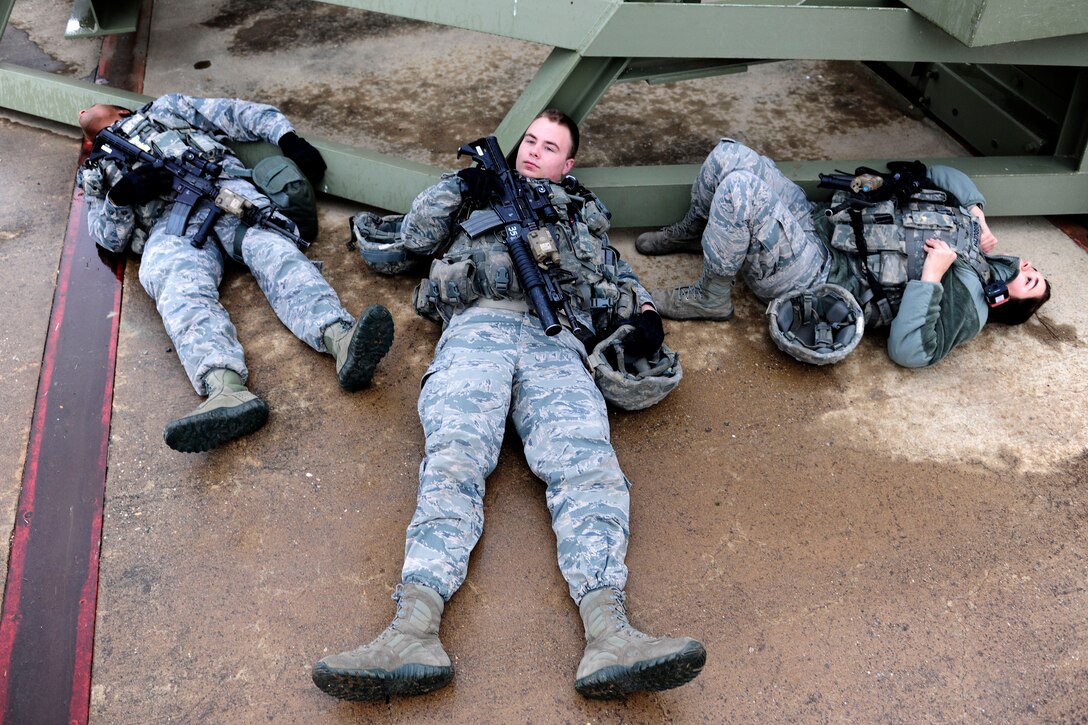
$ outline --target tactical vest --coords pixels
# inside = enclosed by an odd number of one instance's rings
[[[598,333],[612,328],[617,321],[633,314],[636,304],[634,294],[619,278],[618,255],[603,237],[609,226],[607,211],[601,202],[591,195],[574,193],[583,190],[571,183],[566,187],[550,182],[550,199],[560,219],[554,226],[560,257],[560,285],[569,298],[574,314],[583,325]],[[473,239],[459,228],[449,249],[439,258],[432,261],[428,277],[417,286],[414,296],[415,308],[420,315],[443,324],[481,299],[525,303],[525,296],[519,284],[514,266],[501,235],[501,229],[481,234]],[[475,215],[486,214],[488,210],[476,210],[468,216],[469,225]]]
[[[316,197],[312,187],[296,164],[286,157],[274,155],[261,160],[252,170],[243,168],[229,148],[210,134],[187,125],[172,126],[170,118],[151,118],[147,113],[150,103],[118,123],[114,131],[140,147],[161,158],[179,159],[189,147],[197,150],[204,160],[219,162],[228,156],[237,163],[223,167],[224,178],[246,178],[298,227],[300,237],[312,242],[318,235]],[[86,194],[104,199],[108,191],[129,169],[121,169],[114,161],[105,161],[92,168],[80,169],[79,181]],[[157,200],[134,209],[137,222],[130,248],[137,254],[141,253],[149,230],[162,208],[162,203]],[[241,262],[241,239],[248,227],[240,224],[233,240],[222,240],[227,252]]]
[[[947,196],[941,191],[926,190],[913,195],[900,205],[890,198],[865,209],[862,218],[868,269],[884,289],[893,317],[898,310],[907,281],[920,279],[926,255],[924,244],[927,239],[936,238],[946,242],[956,251],[957,256],[973,268],[985,285],[990,279],[990,268],[979,246],[980,229],[973,216],[962,207],[946,204]],[[849,255],[853,271],[862,282],[865,290],[859,302],[865,310],[866,326],[888,324],[891,320],[881,320],[880,312],[873,303],[873,293],[861,268],[859,252],[849,215],[844,206],[849,197],[845,192],[837,191],[832,200],[832,207],[841,209],[831,218],[833,228],[830,242],[831,246]]]

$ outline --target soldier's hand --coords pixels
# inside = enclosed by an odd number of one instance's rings
[[[636,328],[634,332],[628,336],[625,343],[627,350],[633,354],[644,356],[650,356],[660,348],[664,340],[664,333],[662,319],[656,310],[648,309],[635,314],[631,317],[621,321],[621,324],[629,324]]]
[[[464,190],[463,197],[479,202],[488,202],[497,187],[497,177],[493,172],[477,167],[468,167],[458,171],[457,176],[461,179]]]
[[[318,150],[311,144],[292,131],[285,134],[279,139],[278,145],[285,156],[295,162],[303,173],[315,188],[319,185],[325,173],[327,166]]]
[[[920,281],[940,283],[944,275],[956,260],[957,255],[954,249],[945,241],[935,238],[929,238],[924,243],[924,250],[926,254],[926,258],[923,264]]]
[[[111,189],[108,196],[110,201],[117,206],[124,206],[141,205],[166,194],[170,191],[173,177],[171,173],[164,168],[146,165],[132,170],[122,177]]]

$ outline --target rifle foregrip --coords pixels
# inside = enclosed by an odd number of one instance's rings
[[[508,237],[506,241],[508,250],[515,267],[515,271],[523,289],[528,297],[530,305],[541,321],[546,335],[553,336],[560,332],[561,326],[546,293],[545,284],[538,268],[533,260],[526,244],[521,238],[512,238]]]

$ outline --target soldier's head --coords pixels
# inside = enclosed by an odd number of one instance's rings
[[[990,308],[989,321],[1012,325],[1020,324],[1027,321],[1051,296],[1051,285],[1044,277],[1028,260],[1020,259],[1018,271],[1007,283],[1008,298],[1006,302]]]
[[[580,138],[577,125],[569,116],[555,109],[548,109],[540,113],[525,132],[518,147],[515,159],[515,171],[528,178],[543,178],[559,181],[573,168]]]
[[[79,112],[78,122],[86,139],[93,141],[101,130],[108,127],[120,119],[131,115],[132,111],[119,106],[108,104],[96,104]]]

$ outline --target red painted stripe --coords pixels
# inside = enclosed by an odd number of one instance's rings
[[[0,718],[5,723],[63,722],[80,724],[88,722],[104,500],[125,257],[100,252],[87,231],[82,190],[74,190],[38,386],[0,618]],[[138,32],[132,35],[104,39],[97,76],[118,87],[141,92],[152,2],[143,2]],[[90,149],[85,145],[80,163]]]

